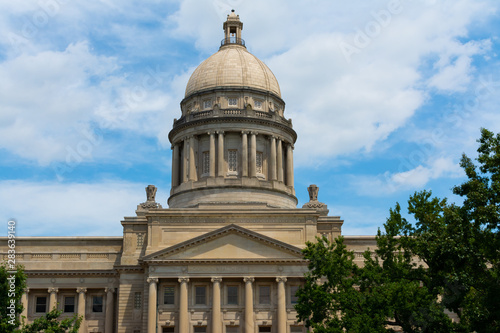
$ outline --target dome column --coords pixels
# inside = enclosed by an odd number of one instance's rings
[[[276,180],[277,178],[276,165],[276,158],[277,160],[276,151],[276,137],[272,136],[270,138],[271,153],[269,166],[270,170],[270,179],[272,180]]]
[[[182,170],[182,181],[183,183],[187,182],[188,178],[187,166],[188,148],[188,142],[186,137],[183,141],[183,147]]]
[[[241,171],[242,177],[248,177],[248,143],[247,132],[243,131],[242,132],[242,173]]]
[[[213,132],[211,132],[207,134],[211,135],[210,136],[209,158],[209,177],[214,178],[215,176],[215,133]]]
[[[282,140],[280,139],[278,139],[277,152],[277,165],[278,181],[282,182],[284,181],[283,168],[283,159]]]
[[[224,132],[222,131],[218,131],[218,177],[224,177]]]
[[[179,184],[179,162],[180,164],[179,157],[179,146],[178,144],[174,144],[173,146],[172,144],[172,179],[171,184],[172,182],[172,188],[178,186]]]
[[[196,140],[194,136],[189,137],[189,180],[192,181],[196,181],[197,179],[196,167],[195,160],[195,150],[194,152],[195,140]]]
[[[293,145],[291,144],[287,144],[286,161],[286,185],[293,187],[294,185],[293,163]]]
[[[256,177],[256,133],[251,131],[250,136],[250,168],[249,166],[250,177]]]

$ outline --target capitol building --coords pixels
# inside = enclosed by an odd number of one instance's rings
[[[180,103],[180,113],[169,134],[172,150],[171,188],[167,209],[160,204],[167,198],[156,199],[156,186],[146,186],[145,200],[137,206],[136,215],[122,219],[123,237],[20,237],[16,241],[17,261],[26,267],[27,289],[22,299],[24,306],[23,314],[29,323],[56,307],[63,311],[62,318],[71,317],[76,313],[84,317],[79,332],[122,333],[259,333],[263,332],[284,333],[307,332],[302,322],[297,321],[294,305],[297,301],[295,294],[308,267],[301,252],[307,242],[323,235],[331,240],[340,235],[343,222],[340,216],[330,216],[327,206],[318,200],[318,188],[313,184],[307,189],[294,189],[293,145],[299,138],[286,114],[279,84],[271,69],[247,50],[242,36],[243,24],[233,10],[223,24],[224,35],[218,51],[200,64],[192,74],[187,84],[184,98]],[[375,247],[375,236],[346,236],[346,245],[355,252],[357,261],[362,262],[361,254],[368,246]],[[309,191],[310,200],[299,209],[295,191]],[[5,259],[7,246],[1,246]],[[0,242],[6,244],[5,236]]]

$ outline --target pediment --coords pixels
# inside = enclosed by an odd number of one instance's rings
[[[218,260],[231,261],[235,260],[240,261],[293,260],[301,260],[303,256],[299,248],[249,230],[233,224],[197,237],[149,255],[142,259],[147,262],[162,261],[206,260],[211,261]]]

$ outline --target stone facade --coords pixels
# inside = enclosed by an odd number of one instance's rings
[[[132,333],[259,332],[291,333],[306,331],[296,320],[295,293],[308,267],[300,254],[307,241],[314,241],[316,236],[325,236],[332,239],[341,234],[342,221],[339,216],[328,216],[327,205],[318,201],[318,188],[313,184],[309,189],[310,201],[298,209],[293,177],[293,146],[297,138],[290,119],[284,117],[285,104],[281,97],[278,82],[268,67],[246,50],[241,31],[244,26],[233,11],[223,26],[225,34],[219,51],[200,65],[189,80],[181,107],[182,117],[175,120],[169,136],[172,146],[172,186],[167,209],[155,201],[156,188],[151,185],[146,188],[146,201],[137,206],[136,215],[122,220],[123,237],[23,237],[16,239],[17,261],[25,266],[28,277],[26,293],[22,300],[25,306],[24,316],[31,322],[55,306],[62,310],[64,318],[77,313],[85,317],[80,332]],[[349,237],[346,243],[359,253],[374,245],[374,237]]]

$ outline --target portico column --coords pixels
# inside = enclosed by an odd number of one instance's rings
[[[182,182],[187,182],[188,178],[188,168],[187,164],[188,156],[188,142],[186,137],[183,142],[183,154],[182,169],[182,173],[183,177]]]
[[[247,132],[243,131],[242,132],[242,177],[248,177],[248,143]]]
[[[113,332],[114,312],[114,288],[105,288],[106,295],[105,322],[105,333],[111,333]]]
[[[282,144],[282,140],[280,139],[278,139],[277,152],[277,165],[278,181],[284,182],[283,181],[283,159]]]
[[[294,185],[293,163],[293,147],[291,143],[287,145],[286,162],[287,160],[286,169],[286,184],[293,187]]]
[[[221,326],[221,311],[220,284],[223,278],[219,277],[213,277],[211,280],[213,284],[213,288],[212,309],[212,332],[222,332]]]
[[[80,326],[79,332],[82,333],[86,332],[86,318],[85,314],[86,304],[86,296],[87,288],[81,288],[81,287],[76,289],[76,290],[78,294],[78,316],[82,316],[82,320]]]
[[[254,281],[254,277],[244,277],[245,287],[245,333],[254,333],[254,320],[253,299],[253,288],[252,284]]]
[[[224,132],[219,130],[218,135],[218,177],[223,177],[224,175]]]
[[[277,277],[276,280],[278,283],[278,298],[277,321],[277,333],[286,333],[286,321],[287,317],[286,308],[286,302],[285,283],[288,279],[285,277]]]
[[[148,278],[147,281],[149,284],[148,308],[148,326],[147,333],[156,333],[156,323],[157,301],[157,288],[158,278]]]
[[[23,310],[22,311],[20,320],[23,322],[23,317],[24,317],[27,323],[28,311],[28,297],[29,289],[30,288],[26,287],[21,297],[21,301],[23,306]]]
[[[209,177],[214,178],[215,176],[215,134],[212,132],[209,133],[210,138],[209,157]]]
[[[269,166],[270,168],[270,178],[271,180],[275,180],[277,179],[276,164],[276,138],[273,136],[271,136],[270,144],[271,146],[271,154]]]
[[[256,177],[256,133],[251,131],[250,136],[250,152],[249,171],[249,176],[252,177]]]
[[[196,140],[194,136],[191,136],[189,140],[189,176],[188,176],[190,181],[196,181],[197,179],[196,169],[195,152],[194,148],[195,144],[195,140]]]
[[[189,333],[188,309],[188,286],[189,278],[183,277],[178,279],[180,286],[180,291],[179,314],[179,333]]]
[[[178,144],[173,144],[172,147],[172,188],[178,186],[179,184],[179,148]]]
[[[57,304],[57,296],[58,288],[52,288],[54,287],[50,288],[49,287],[48,291],[50,295],[49,302],[49,311],[51,311]]]

